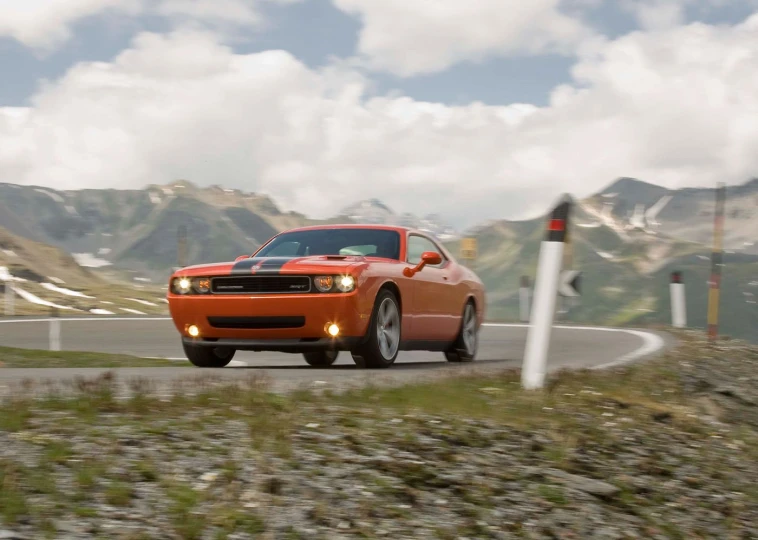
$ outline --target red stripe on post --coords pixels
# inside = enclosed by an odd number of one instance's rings
[[[549,221],[548,230],[551,231],[564,231],[565,229],[565,220],[559,219],[553,219]]]

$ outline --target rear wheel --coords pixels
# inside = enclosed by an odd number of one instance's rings
[[[378,293],[368,330],[368,338],[366,342],[351,352],[355,363],[362,368],[388,368],[395,362],[400,348],[401,330],[401,317],[397,299],[390,290],[384,289]]]
[[[228,347],[212,347],[191,345],[183,343],[185,354],[192,364],[198,367],[207,368],[219,368],[227,366],[234,357],[236,350]]]
[[[336,350],[327,350],[325,351],[316,351],[303,353],[304,358],[309,365],[316,367],[327,367],[332,365],[336,360],[340,352]]]
[[[473,361],[478,350],[477,316],[475,307],[472,302],[468,302],[465,306],[461,324],[461,328],[455,342],[445,353],[446,359],[450,362],[469,362]]]

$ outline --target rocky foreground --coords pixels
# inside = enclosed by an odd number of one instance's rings
[[[139,391],[129,402],[113,399],[113,381],[106,378],[81,387],[79,399],[32,401],[18,395],[0,411],[0,538],[325,538],[720,538],[758,538],[758,349],[727,341],[710,348],[695,334],[687,334],[683,345],[665,358],[606,373],[562,373],[553,378],[545,392],[522,392],[517,371],[395,388],[375,388],[339,395],[311,392],[285,397],[267,394],[259,381],[236,387],[199,389],[194,397],[156,398]]]

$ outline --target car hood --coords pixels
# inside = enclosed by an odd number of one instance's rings
[[[303,257],[251,257],[232,262],[214,263],[190,266],[177,271],[174,275],[195,276],[212,276],[250,274],[278,274],[326,272],[346,272],[371,261],[365,257],[359,256],[316,255]]]
[[[298,257],[289,258],[285,266],[290,267],[311,266],[315,265],[324,267],[347,268],[363,262],[367,259],[362,256],[356,256],[350,255],[346,256],[328,255],[320,255],[316,256]]]

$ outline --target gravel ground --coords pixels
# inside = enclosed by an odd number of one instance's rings
[[[758,538],[758,349],[727,341],[709,348],[696,333],[684,333],[684,344],[666,358],[606,373],[557,374],[543,394],[519,391],[517,372],[395,389],[376,388],[344,395],[305,393],[290,398],[266,394],[260,387],[208,389],[188,398],[138,397],[127,403],[113,399],[106,379],[81,390],[89,396],[74,402],[55,399],[33,403],[19,399],[4,406],[0,429],[0,538],[285,538],[599,538]]]

